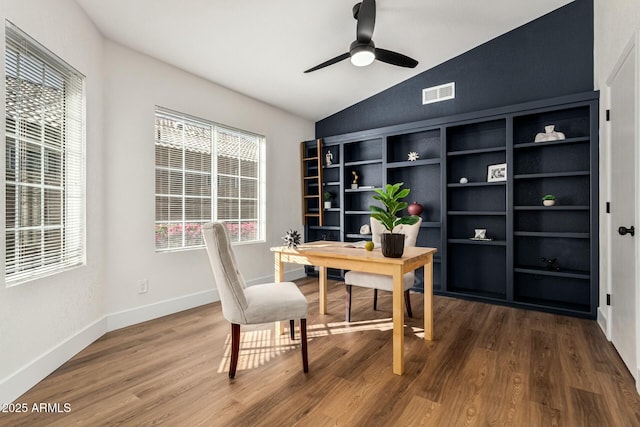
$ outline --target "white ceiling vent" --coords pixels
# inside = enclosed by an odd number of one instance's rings
[[[422,101],[423,105],[442,101],[455,98],[455,82],[445,84],[441,85],[423,89],[422,94]]]

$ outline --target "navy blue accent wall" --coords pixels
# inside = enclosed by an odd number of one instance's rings
[[[593,90],[593,0],[576,0],[571,3],[509,32],[435,67],[316,123],[316,138],[446,116]],[[456,99],[422,106],[422,89],[452,81],[456,83]]]

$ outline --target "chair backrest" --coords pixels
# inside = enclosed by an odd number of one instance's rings
[[[405,238],[404,247],[412,247],[416,245],[417,238],[420,228],[423,219],[419,217],[419,221],[413,225],[405,225],[401,224],[396,226],[393,231],[395,233],[405,234]],[[377,247],[381,246],[381,239],[380,235],[385,232],[388,232],[382,223],[374,218],[370,217],[371,230],[372,234],[372,240]]]
[[[231,245],[226,227],[222,222],[206,223],[202,228],[202,232],[206,247],[215,282],[221,301],[223,316],[232,323],[246,324],[245,310],[248,306],[244,291],[246,284],[242,276],[237,267],[237,263]]]

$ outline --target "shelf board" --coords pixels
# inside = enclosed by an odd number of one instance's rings
[[[440,228],[441,226],[441,222],[435,222],[423,221],[420,226],[420,228]]]
[[[488,153],[507,151],[505,146],[500,147],[494,147],[486,148],[474,149],[455,151],[448,152],[446,156],[457,156],[477,154]]]
[[[519,231],[515,231],[513,236],[524,237],[539,237],[562,238],[589,239],[590,237],[590,233],[561,232],[539,232]]]
[[[502,240],[495,240],[485,241],[481,240],[461,239],[448,239],[447,241],[448,243],[461,244],[477,245],[500,246],[506,246],[506,241]]]
[[[366,165],[371,164],[381,164],[383,160],[379,159],[376,159],[372,160],[364,160],[358,161],[346,162],[344,163],[345,167],[350,166]]]
[[[311,180],[311,179],[315,180],[319,178],[318,174],[313,176],[305,176],[304,179],[307,180]]]
[[[387,163],[387,169],[399,168],[412,167],[430,165],[439,165],[442,161],[438,158],[434,159],[424,159],[413,161],[402,161]]]
[[[548,173],[526,174],[522,174],[514,175],[514,179],[528,179],[551,178],[573,177],[582,176],[589,176],[591,172],[587,171],[572,171],[568,172],[560,172]]]
[[[324,165],[323,167],[324,169],[328,169],[339,168],[340,166],[340,164],[339,163],[335,163],[333,164],[328,166]]]
[[[341,227],[337,226],[309,226],[310,229],[315,230],[326,230],[339,231]]]
[[[506,215],[506,211],[448,211],[447,214],[453,216],[504,216]]]
[[[325,208],[324,211],[335,212],[339,212],[341,209],[338,207],[333,207],[331,208]]]
[[[534,142],[522,143],[514,144],[514,149],[533,148],[542,148],[548,146],[555,146],[559,145],[577,143],[586,142],[590,142],[590,137],[581,137],[567,138],[563,140],[550,141],[544,142]]]
[[[331,182],[326,182],[322,184],[325,186],[340,186],[341,183],[338,181],[329,181]]]
[[[548,207],[540,205],[541,206],[514,206],[514,210],[529,211],[527,210],[536,211],[553,211],[572,210],[576,210],[574,211],[581,210],[587,211],[591,208],[586,205],[577,205],[573,206],[565,205],[556,205]]]
[[[451,188],[472,187],[495,186],[504,186],[506,185],[506,181],[498,181],[496,182],[469,182],[465,184],[457,183],[449,183],[448,182],[447,187]]]
[[[549,276],[570,278],[583,279],[587,280],[590,279],[590,275],[588,271],[568,270],[555,271],[544,267],[524,266],[519,266],[514,268],[514,272],[519,273],[529,274],[536,275],[544,275]]]
[[[345,215],[369,215],[372,213],[369,211],[352,210],[348,211],[345,211]]]
[[[318,159],[318,157],[316,156],[314,157],[304,157],[303,160],[306,161],[317,161]]]
[[[376,189],[380,189],[380,187],[376,187],[366,188],[359,187],[358,189],[353,189],[349,188],[344,190],[345,193],[368,192],[372,192]]]

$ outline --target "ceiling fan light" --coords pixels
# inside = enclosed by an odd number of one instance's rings
[[[375,54],[372,47],[367,46],[359,46],[354,48],[351,53],[350,59],[353,65],[360,67],[370,65],[375,59]]]

